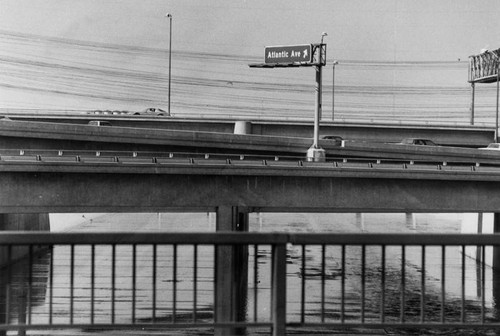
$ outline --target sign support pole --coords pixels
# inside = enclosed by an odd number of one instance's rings
[[[471,105],[470,110],[471,114],[470,119],[470,124],[473,125],[474,125],[474,120],[475,96],[475,83],[471,83]]]
[[[322,67],[319,65],[315,67],[316,69],[316,82],[315,91],[316,95],[315,100],[315,107],[314,128],[314,132],[313,147],[317,149],[319,148],[319,123],[321,115],[321,108],[322,74]]]
[[[495,142],[498,142],[499,134],[498,136],[499,118],[499,93],[500,77],[499,68],[497,65],[497,81],[496,104],[495,127]],[[498,64],[500,64],[500,61],[499,63],[497,59]]]
[[[322,104],[322,68],[326,63],[326,44],[323,44],[323,37],[328,35],[322,32],[321,44],[311,44],[288,46],[274,46],[265,48],[265,63],[257,64],[249,64],[250,67],[268,68],[287,67],[315,66],[316,80],[315,98],[316,102],[314,120],[314,125],[313,144],[307,151],[307,161],[326,161],[326,153],[324,149],[320,148],[319,143],[319,125],[322,114],[321,106]],[[333,120],[333,111],[332,118]]]
[[[318,65],[315,66],[316,74],[316,84],[315,91],[316,95],[315,102],[314,130],[313,138],[313,142],[312,146],[308,149],[307,154],[307,161],[325,161],[325,150],[319,147],[319,127],[321,115],[322,81],[322,66],[321,55],[322,53],[320,48],[319,55],[319,60]],[[319,48],[323,47],[319,44]]]

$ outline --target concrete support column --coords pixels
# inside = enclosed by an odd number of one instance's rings
[[[35,213],[31,214],[0,214],[0,231],[50,231],[49,214],[45,213],[41,213],[39,214]]]
[[[248,259],[248,246],[220,246],[216,248],[215,287],[215,321],[220,323],[227,322],[243,321],[245,319],[247,307]],[[217,208],[216,231],[248,231],[248,213],[243,209],[232,206],[222,206]],[[238,335],[244,335],[246,330],[239,328],[219,327],[221,328],[215,328],[215,336]]]
[[[39,214],[36,213],[32,214],[0,214],[0,231],[50,231],[50,227],[49,214],[45,213]],[[27,247],[13,247],[11,253],[11,261],[18,259],[24,256],[28,253]],[[2,246],[0,249],[0,266],[5,265],[7,261],[7,247]]]
[[[0,231],[50,231],[49,215],[45,213],[40,214],[0,214]],[[6,304],[7,300],[7,289],[11,284],[11,266],[4,267],[8,264],[29,255],[29,247],[25,246],[15,246],[10,249],[6,246],[0,246],[0,265],[3,269],[0,273],[0,301]],[[15,297],[18,305],[25,308],[26,304],[27,289],[23,288],[20,294]],[[5,323],[8,314],[6,305],[0,305],[0,323]],[[19,319],[20,322],[24,322],[25,315],[20,312]],[[0,331],[0,336],[6,335],[6,331]],[[25,331],[19,331],[18,335],[25,335]]]
[[[248,121],[236,121],[234,127],[234,134],[252,134],[252,123]]]

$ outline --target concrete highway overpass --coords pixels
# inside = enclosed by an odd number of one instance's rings
[[[135,127],[102,127],[83,124],[25,121],[0,119],[0,148],[30,150],[31,149],[83,150],[147,151],[168,152],[212,153],[275,155],[304,157],[312,142],[311,138],[275,136],[271,135],[239,134],[216,132],[208,132]],[[325,149],[328,157],[372,157],[397,160],[402,159],[445,161],[461,161],[480,160],[495,163],[500,159],[500,152],[477,150],[479,149],[439,146],[412,146],[389,144],[366,141],[346,141],[344,148],[327,140],[320,140],[320,146]]]
[[[269,136],[313,138],[313,122],[305,120],[280,120],[268,119],[264,120],[220,119],[204,119],[168,117],[156,117],[82,114],[72,115],[43,115],[13,114],[8,117],[14,120],[35,121],[42,122],[85,125],[92,120],[104,120],[110,122],[113,126],[124,127],[186,131],[225,133],[230,134],[242,130],[248,134]],[[335,135],[342,136],[345,140],[363,141],[374,143],[400,142],[404,138],[409,137],[426,138],[432,140],[440,145],[463,147],[482,147],[494,141],[494,128],[473,126],[431,125],[413,124],[360,122],[361,123],[336,122],[322,121],[320,127],[320,135]]]
[[[115,212],[216,211],[220,208],[238,208],[247,211],[298,212],[496,212],[500,207],[500,166],[484,166],[471,162],[467,165],[415,164],[377,163],[376,159],[372,163],[346,162],[323,162],[244,160],[166,157],[146,161],[142,155],[117,158],[88,156],[78,158],[55,155],[2,156],[0,162],[0,213],[9,214],[60,212]]]

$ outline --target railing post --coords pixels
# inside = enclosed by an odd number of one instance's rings
[[[492,291],[493,301],[495,302],[496,314],[497,322],[500,317],[498,312],[500,308],[500,305],[498,304],[500,297],[500,245],[493,245],[492,266]],[[493,231],[496,235],[500,233],[500,213],[495,212],[493,222]]]
[[[216,246],[215,269],[215,306],[214,310],[216,323],[230,323],[244,320],[246,316],[246,310],[248,278],[248,246]],[[216,231],[248,231],[248,213],[240,208],[232,206],[221,206],[217,208]],[[244,335],[246,331],[242,328],[226,327],[216,327],[214,331],[214,336]]]
[[[273,329],[272,334],[274,336],[282,336],[286,335],[286,244],[281,244],[273,245],[272,266],[272,282],[271,286],[272,298],[271,304]]]

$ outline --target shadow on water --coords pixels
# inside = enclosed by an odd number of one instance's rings
[[[44,248],[38,247],[32,250],[31,257],[28,248],[20,247],[15,247],[6,254],[15,255],[28,254],[24,257],[20,257],[0,268],[0,322],[5,323],[21,324],[32,323],[32,317],[38,309],[45,307],[47,293],[50,263],[50,248]],[[6,335],[6,332],[0,331],[0,335]],[[24,335],[23,330],[18,335]]]

